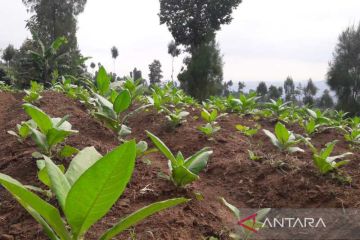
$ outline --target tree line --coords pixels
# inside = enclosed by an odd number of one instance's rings
[[[244,82],[239,82],[238,91],[234,91],[233,81],[224,81],[223,62],[221,50],[216,37],[222,26],[231,23],[233,19],[232,14],[241,4],[241,0],[160,0],[159,23],[167,27],[173,38],[168,45],[168,52],[172,60],[172,70],[171,81],[178,81],[181,88],[192,96],[201,101],[213,95],[226,95],[240,93],[244,87]],[[51,81],[58,81],[60,76],[67,75],[92,79],[101,63],[90,63],[90,72],[84,64],[88,58],[83,57],[79,49],[76,36],[78,15],[83,12],[87,1],[83,0],[62,1],[54,0],[23,0],[24,4],[32,15],[25,24],[33,36],[25,40],[18,50],[11,45],[3,50],[2,57],[4,63],[0,65],[0,81],[15,85],[20,88],[27,87],[32,79],[48,85]],[[347,28],[340,36],[326,76],[327,82],[330,88],[337,96],[337,107],[353,114],[360,114],[360,25]],[[263,100],[284,96],[285,100],[292,101],[302,104],[320,106],[330,106],[334,104],[329,91],[325,91],[320,99],[315,98],[318,90],[311,79],[306,86],[300,88],[295,86],[293,80],[289,77],[281,88],[274,86],[266,86],[265,82],[260,83],[256,90]],[[160,60],[154,60],[149,66],[149,84],[160,84],[163,79]],[[124,78],[116,76],[116,60],[120,54],[117,48],[113,46],[111,53],[114,63],[113,81],[120,81]],[[175,77],[174,60],[179,54],[184,54],[183,66],[179,74]],[[134,78],[142,78],[142,71],[136,68],[129,75]]]

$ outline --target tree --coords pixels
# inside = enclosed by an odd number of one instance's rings
[[[319,107],[323,109],[325,109],[332,108],[334,106],[334,102],[331,96],[330,97],[330,93],[328,89],[324,90],[323,94],[319,100],[318,104],[318,108]]]
[[[329,69],[327,75],[327,82],[330,87],[336,94],[338,98],[338,107],[345,111],[355,114],[360,112],[360,22],[358,27],[352,26],[347,28],[340,36],[332,60],[329,65]]]
[[[282,87],[278,87],[278,88],[273,85],[271,85],[268,90],[268,99],[271,99],[276,100],[282,97],[283,92],[283,88]]]
[[[160,74],[162,73],[161,66],[161,64],[159,60],[154,60],[149,66],[149,72],[150,70],[149,77],[150,85],[153,85],[158,84],[162,81],[160,80],[164,77]]]
[[[160,24],[166,24],[175,41],[176,45],[182,45],[191,56],[186,58],[184,62],[186,66],[179,75],[179,80],[183,89],[192,96],[201,100],[206,96],[218,94],[222,94],[222,78],[223,72],[222,68],[223,64],[218,47],[216,43],[216,32],[221,29],[221,25],[231,23],[232,19],[231,15],[234,9],[236,9],[242,0],[210,0],[206,1],[202,0],[160,0]],[[205,58],[210,56],[210,60]]]
[[[287,78],[284,83],[285,99],[287,101],[293,101],[293,103],[296,99],[295,98],[295,85],[293,79],[291,77],[287,77]]]
[[[303,102],[304,104],[309,106],[313,106],[315,102],[315,95],[316,95],[318,90],[314,83],[313,83],[312,79],[309,79],[309,80],[306,87],[303,89],[304,99],[303,97]]]
[[[137,68],[133,68],[135,69],[131,72],[130,73],[131,78],[135,79],[133,80],[138,80],[142,79],[142,73],[139,69],[138,71]]]
[[[222,68],[223,64],[222,59],[219,48],[215,41],[211,41],[210,43],[205,43],[195,51],[191,57],[188,57],[184,59],[187,68],[182,70],[178,77],[180,84],[181,88],[183,89],[190,95],[201,101],[206,99],[210,96],[217,95],[221,95],[223,88],[222,82],[223,78],[223,72]]]
[[[113,46],[111,49],[111,54],[114,61],[114,74],[116,71],[116,60],[119,55],[119,54],[118,50],[116,46]]]
[[[176,43],[188,47],[191,52],[193,52],[204,44],[212,41],[215,37],[215,32],[220,30],[222,24],[230,24],[232,20],[231,15],[234,9],[236,9],[241,2],[241,0],[221,0],[223,1],[213,0],[206,1],[202,0],[160,0],[160,11],[159,15],[161,24],[166,24],[169,30],[174,38]]]
[[[238,83],[238,93],[242,93],[244,88],[246,87],[245,83],[240,81]]]
[[[267,95],[268,91],[268,90],[267,86],[265,82],[260,82],[258,86],[257,87],[256,91],[259,96],[261,96],[261,100],[264,101],[265,101],[265,96]]]
[[[221,95],[226,96],[231,95],[229,94],[233,91],[231,91],[231,87],[233,86],[233,81],[231,80],[229,81],[224,83],[223,86],[223,94]]]
[[[172,57],[172,71],[171,78],[173,82],[174,80],[174,63],[175,57],[178,57],[180,55],[181,51],[176,44],[175,41],[171,41],[168,45],[168,52]]]
[[[8,67],[10,67],[10,63],[11,61],[14,57],[16,53],[16,51],[13,45],[9,44],[4,50],[2,55],[2,59],[7,63]]]
[[[45,46],[49,46],[57,39],[64,36],[68,42],[60,48],[58,54],[65,54],[61,61],[61,65],[66,65],[69,67],[65,69],[59,69],[59,73],[63,75],[67,74],[78,75],[85,71],[85,65],[81,65],[79,64],[83,59],[78,48],[76,33],[77,29],[77,16],[82,13],[86,4],[87,0],[71,0],[67,1],[49,0],[46,1],[42,0],[22,0],[29,12],[33,14],[27,22],[27,26],[33,34],[37,34],[36,38],[40,39]]]

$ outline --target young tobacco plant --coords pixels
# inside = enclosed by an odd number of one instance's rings
[[[282,123],[278,122],[275,127],[275,134],[265,129],[263,131],[270,139],[274,146],[278,147],[281,151],[287,151],[291,153],[298,152],[304,152],[304,150],[298,147],[295,146],[300,143],[303,139],[296,139],[296,136],[283,125]]]
[[[0,184],[12,194],[15,198],[33,217],[37,222],[41,224],[45,234],[52,240],[82,240],[91,226],[105,216],[123,193],[132,175],[134,169],[136,154],[136,148],[135,141],[130,141],[117,148],[103,157],[93,148],[87,148],[80,152],[72,161],[66,173],[63,173],[62,169],[55,165],[50,158],[45,157],[45,164],[44,168],[46,172],[47,182],[58,201],[60,209],[48,203],[32,192],[26,187],[16,180],[4,174],[0,174]],[[147,217],[152,215],[160,211],[188,201],[186,198],[176,198],[152,204],[137,211],[122,219],[112,227],[101,234],[100,240],[109,240]],[[61,217],[60,208],[64,214],[64,219]]]
[[[316,124],[316,123],[315,119],[311,118],[310,119],[306,121],[300,122],[300,125],[303,126],[304,129],[307,135],[311,135],[319,131],[319,128],[323,125],[321,124]]]
[[[157,137],[150,132],[146,131],[148,135],[152,141],[162,154],[168,159],[168,163],[170,172],[170,178],[175,185],[179,187],[183,187],[199,179],[198,174],[207,166],[208,160],[213,151],[210,150],[210,148],[204,148],[189,158],[185,159],[181,152],[178,153],[176,157],[173,154],[165,144]]]
[[[217,124],[216,120],[221,117],[225,115],[226,114],[223,114],[219,115],[217,110],[215,108],[212,112],[211,110],[211,113],[205,109],[203,109],[201,113],[201,115],[202,119],[207,123],[203,126],[201,126],[197,129],[206,135],[207,137],[211,138],[214,134],[220,130],[221,130],[221,127]]]
[[[203,126],[198,127],[198,130],[202,132],[204,134],[209,138],[212,138],[214,134],[221,130],[221,127],[214,124],[213,124],[208,123]]]
[[[346,132],[344,136],[345,140],[350,143],[355,144],[360,144],[360,129],[348,129],[350,130],[346,130]]]
[[[259,129],[259,127],[253,128],[252,128],[242,125],[239,124],[235,126],[238,131],[239,131],[246,136],[251,137],[258,133]]]
[[[232,239],[239,240],[243,240],[252,239],[253,235],[254,235],[254,231],[249,230],[251,229],[255,229],[253,230],[260,231],[263,227],[263,222],[264,220],[271,210],[270,208],[260,209],[256,214],[256,218],[254,219],[249,219],[248,221],[242,222],[240,222],[244,225],[249,227],[249,229],[242,227],[239,226],[239,231],[235,233],[231,233],[230,236]],[[239,209],[226,201],[224,198],[220,198],[221,202],[231,211],[236,218],[237,221],[242,221],[243,216],[241,216],[241,213]]]
[[[7,133],[13,136],[17,137],[17,138],[20,143],[23,143],[31,134],[31,132],[30,127],[35,129],[37,128],[37,124],[32,120],[30,120],[26,122],[22,122],[21,124],[17,124],[16,129],[17,127],[17,134],[16,132],[11,130],[9,131],[7,131]]]
[[[30,84],[31,86],[29,90],[24,90],[25,94],[26,94],[23,100],[28,103],[34,103],[38,101],[42,98],[40,94],[44,89],[43,85],[38,83],[32,80]]]
[[[103,121],[106,126],[116,132],[120,137],[125,136],[131,133],[131,129],[124,124],[126,116],[122,119],[121,114],[129,108],[131,104],[131,98],[129,90],[122,90],[116,97],[113,103],[108,100],[102,96],[95,94],[96,109],[94,114],[99,120]]]
[[[334,141],[330,143],[326,144],[326,147],[320,151],[315,148],[308,140],[307,144],[311,149],[313,153],[313,160],[314,164],[320,172],[320,173],[325,174],[336,170],[340,167],[349,163],[349,161],[347,160],[338,161],[338,162],[335,160],[340,160],[344,158],[353,154],[353,153],[349,152],[339,155],[335,156],[331,156],[332,153],[337,142],[338,141]]]
[[[233,97],[228,99],[228,109],[229,107],[231,111],[238,112],[242,114],[249,114],[253,113],[257,106],[257,100],[261,97],[257,97],[257,96],[256,92],[253,92],[247,95],[241,94],[239,98],[240,99],[233,98]]]
[[[270,98],[270,102],[265,104],[265,107],[271,111],[274,116],[278,117],[282,115],[285,112],[289,110],[289,104],[292,102],[285,102],[285,104],[281,98],[280,98],[276,101]]]
[[[10,134],[18,136],[23,140],[27,138],[30,135],[42,153],[46,155],[51,156],[55,149],[58,144],[64,142],[66,138],[72,134],[79,132],[72,129],[72,125],[67,121],[68,116],[61,118],[50,118],[47,114],[37,107],[27,103],[23,105],[25,111],[31,118],[31,120],[20,125],[18,127],[19,134],[12,132]]]
[[[185,122],[186,122],[186,118],[190,113],[186,111],[184,111],[180,109],[176,109],[172,111],[166,108],[164,108],[165,112],[167,113],[166,117],[169,121],[172,127],[176,127],[180,125]]]

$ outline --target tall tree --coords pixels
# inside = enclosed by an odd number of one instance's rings
[[[223,67],[222,57],[220,51],[216,42],[212,41],[209,43],[203,44],[198,50],[194,52],[192,56],[185,59],[186,66],[188,67],[179,74],[178,79],[179,79],[181,88],[185,90],[189,94],[199,100],[204,100],[213,95],[219,95],[222,93],[223,87],[222,83],[223,79],[223,72],[222,65]]]
[[[281,87],[277,87],[273,85],[271,85],[268,90],[268,99],[271,99],[276,100],[282,97],[283,92],[283,88]]]
[[[285,98],[286,101],[295,101],[295,85],[293,80],[290,76],[285,80],[284,84]]]
[[[310,78],[305,88],[303,88],[303,96],[304,94],[303,103],[306,105],[313,106],[315,102],[315,97],[317,93],[318,89],[313,82]]]
[[[206,1],[202,0],[160,0],[160,24],[166,24],[169,30],[174,38],[176,43],[188,47],[191,53],[204,44],[213,40],[215,36],[215,32],[220,30],[222,24],[230,24],[232,20],[231,15],[234,9],[236,9],[242,0],[210,0]]]
[[[131,72],[130,73],[131,78],[133,78],[135,80],[141,80],[142,78],[142,71],[137,69],[138,68],[133,68],[135,69]]]
[[[3,51],[2,58],[7,64],[9,68],[10,67],[10,63],[11,61],[14,57],[16,53],[16,50],[13,45],[9,44]]]
[[[259,96],[261,96],[261,100],[264,101],[265,101],[265,98],[268,92],[268,90],[267,86],[265,82],[260,82],[258,86],[257,87],[256,91]]]
[[[181,51],[176,44],[175,41],[171,41],[168,45],[168,52],[172,57],[172,71],[171,78],[173,82],[174,80],[174,64],[175,58],[179,56],[181,52]]]
[[[58,54],[66,54],[66,57],[61,64],[69,66],[65,69],[59,69],[60,74],[71,74],[76,75],[84,71],[85,65],[80,68],[78,63],[82,61],[82,57],[78,48],[76,33],[77,29],[77,16],[84,11],[84,8],[87,0],[70,0],[66,1],[52,0],[22,0],[29,12],[33,14],[27,22],[27,26],[33,34],[36,34],[38,39],[42,41],[44,45],[49,47],[54,41],[60,37],[65,37],[67,40],[67,44],[62,46]]]
[[[154,60],[149,66],[149,72],[150,70],[149,77],[150,85],[153,85],[158,84],[162,81],[160,80],[164,77],[162,75],[161,64],[159,60]]]
[[[360,41],[360,23],[357,27],[353,26],[347,28],[340,36],[335,51],[333,55],[333,59],[330,64],[327,76],[327,82],[331,89],[331,90],[335,91],[338,98],[338,107],[350,113],[355,114],[360,112]]]
[[[318,108],[319,107],[323,109],[325,109],[332,108],[334,106],[334,102],[330,94],[329,90],[325,89],[327,90],[324,90],[323,94],[319,100],[318,104]]]
[[[243,90],[246,86],[244,82],[239,81],[238,84],[238,93],[243,93]]]
[[[114,63],[114,73],[116,73],[116,60],[119,55],[119,54],[118,50],[116,46],[113,46],[111,49],[111,53]]]
[[[226,96],[227,96],[231,94],[232,90],[231,92],[231,87],[233,86],[233,82],[231,79],[230,81],[224,82],[223,87],[223,94],[221,95]]]
[[[215,94],[221,94],[222,82],[222,68],[222,62],[216,42],[216,32],[221,29],[222,24],[230,24],[232,20],[231,14],[238,6],[242,0],[210,0],[206,1],[202,0],[160,0],[160,24],[166,24],[174,39],[177,45],[182,45],[191,56],[186,58],[184,62],[186,66],[179,75],[182,88],[194,97],[201,100],[205,97]],[[216,61],[214,58],[210,61],[203,58],[210,55],[219,57]],[[199,59],[204,59],[204,63],[199,62]],[[194,69],[194,66],[198,67],[200,69]],[[213,76],[207,76],[207,74],[213,74]]]

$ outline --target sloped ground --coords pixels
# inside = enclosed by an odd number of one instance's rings
[[[212,236],[227,240],[228,232],[237,221],[219,201],[218,197],[225,197],[231,204],[244,208],[262,208],[266,207],[281,208],[360,208],[360,173],[358,152],[350,158],[351,163],[342,169],[352,177],[353,181],[351,185],[342,185],[339,181],[326,176],[321,176],[313,166],[310,152],[288,155],[277,151],[261,131],[251,139],[235,131],[235,124],[251,126],[257,123],[250,117],[241,118],[232,114],[219,120],[222,129],[215,137],[215,141],[209,141],[195,129],[203,122],[192,117],[200,113],[193,110],[188,122],[174,130],[167,127],[165,117],[149,109],[131,118],[128,125],[133,128],[133,134],[129,137],[148,141],[144,130],[149,130],[162,139],[173,152],[182,151],[186,157],[207,146],[215,150],[208,167],[201,175],[201,179],[186,189],[177,189],[168,181],[158,176],[159,172],[167,172],[167,161],[160,153],[151,154],[138,161],[131,182],[124,194],[106,217],[93,227],[86,239],[96,239],[102,232],[123,216],[153,202],[183,196],[195,199],[190,202],[160,213],[149,218],[117,239],[126,239],[134,233],[136,239],[202,239]],[[40,185],[36,178],[36,165],[30,154],[36,149],[30,140],[23,145],[5,132],[15,128],[16,124],[28,119],[21,108],[22,96],[18,94],[0,93],[0,172],[10,175],[24,184]],[[113,133],[105,128],[88,114],[84,106],[58,93],[47,92],[38,106],[53,117],[61,117],[70,113],[70,121],[79,133],[68,138],[67,143],[80,149],[87,146],[94,146],[103,154],[120,144]],[[46,239],[38,225],[4,189],[0,189],[0,239]],[[335,153],[349,152],[349,147],[335,131],[330,130],[314,136],[313,143],[319,148],[336,138],[340,140],[335,149]],[[248,159],[248,149],[264,157],[263,161],[253,162]],[[258,122],[264,128],[273,130],[275,122],[263,121]],[[202,194],[205,200],[196,200],[195,194]],[[296,132],[302,133],[298,127],[291,128]]]

